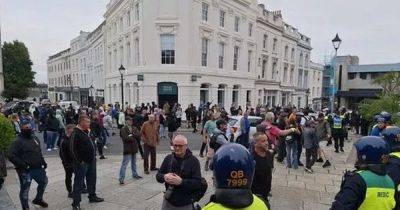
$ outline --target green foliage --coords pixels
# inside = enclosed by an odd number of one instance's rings
[[[380,76],[373,81],[373,83],[378,85],[382,87],[382,93],[385,95],[395,94],[398,93],[400,86],[400,72],[389,72]]]
[[[6,152],[7,152],[15,136],[14,127],[13,129],[12,121],[4,116],[5,115],[0,115],[0,134],[1,132],[0,139],[0,150]]]
[[[34,78],[35,74],[32,70],[32,62],[30,58],[28,50],[24,43],[18,41],[14,41],[11,43],[5,42],[2,49],[3,62],[4,84],[4,90],[1,94],[7,101],[11,101],[15,98],[21,99],[25,99],[29,94],[29,88],[35,86]]]
[[[398,95],[393,94],[390,94],[386,95],[382,95],[377,99],[367,99],[363,101],[360,105],[360,111],[363,116],[372,123],[374,116],[378,114],[382,111],[386,111],[392,114],[392,118],[393,122],[397,125],[400,125],[400,118],[396,115],[400,110],[400,96]]]

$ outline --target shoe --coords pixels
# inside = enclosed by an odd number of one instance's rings
[[[44,208],[47,208],[48,206],[48,204],[47,203],[42,200],[44,199],[39,200],[35,199],[32,201],[33,204],[38,205]]]
[[[134,176],[133,175],[133,179],[141,179],[144,178],[138,175]]]
[[[321,166],[324,168],[331,166],[331,162],[330,164],[329,160],[326,160],[324,164]]]
[[[156,167],[156,168],[149,169],[152,171],[158,171],[160,169]]]
[[[92,203],[103,202],[104,200],[105,199],[95,196],[90,198],[89,197],[89,202]]]
[[[51,149],[47,149],[47,151],[51,151]]]
[[[150,175],[149,171],[144,171],[144,173],[148,175],[149,173]]]
[[[199,157],[203,158],[205,156],[203,154],[199,154]]]
[[[75,210],[81,210],[81,207],[78,205],[74,206],[73,204],[72,209]]]
[[[104,155],[101,155],[99,159],[106,159]]]
[[[305,167],[305,171],[309,173],[313,173],[312,169]]]
[[[119,185],[121,186],[125,185],[124,181],[119,181]]]
[[[315,161],[318,162],[323,162],[323,159],[321,158],[319,158]]]
[[[205,171],[209,171],[209,163],[208,159],[205,163],[204,169]]]
[[[339,149],[338,151],[336,148],[335,153],[339,153]]]
[[[299,162],[298,166],[303,166],[305,165],[301,162]]]
[[[339,151],[344,152],[344,149],[342,148],[339,149],[341,150]]]
[[[57,150],[58,150],[58,147],[55,147],[52,149]]]
[[[68,198],[73,198],[73,195],[71,191],[69,194],[68,192]]]
[[[83,194],[87,194],[88,192],[86,188],[84,189],[83,189],[81,193]]]
[[[102,147],[105,149],[108,149],[108,147],[106,146]]]

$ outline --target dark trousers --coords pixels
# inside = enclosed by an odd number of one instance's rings
[[[239,140],[238,138],[239,142],[238,143],[247,148],[249,148],[249,133],[242,133],[240,136]]]
[[[0,190],[1,190],[4,182],[4,178],[2,177],[0,177]]]
[[[146,144],[144,144],[144,171],[149,171],[149,154],[151,158],[150,170],[155,169],[156,167],[156,147],[153,147]]]
[[[334,142],[334,144],[335,150],[339,150],[339,147],[342,149],[344,145],[344,136],[342,135],[338,135],[340,136],[333,136]]]
[[[284,159],[286,155],[286,145],[284,141],[284,139],[280,139],[278,140],[277,151],[277,160],[278,162],[282,162]]]
[[[138,138],[135,140],[137,141],[138,149],[142,158],[144,159],[144,154],[143,149],[141,144],[141,140],[142,139]]]
[[[72,193],[72,179],[73,171],[74,173],[73,167],[64,166],[65,174],[65,185],[68,192],[68,193]]]
[[[317,158],[317,148],[309,148],[311,149],[306,149],[306,167],[310,169],[311,169],[311,168],[314,164]]]
[[[104,143],[104,139],[102,137],[98,137],[100,138],[97,138],[97,142],[96,143],[99,155],[102,156],[103,154]]]
[[[192,131],[195,132],[197,131],[197,126],[196,128],[197,124],[196,120],[192,120],[192,123],[191,124],[194,130]]]
[[[97,177],[96,172],[96,159],[95,159],[90,163],[75,163],[73,167],[74,173],[75,174],[73,188],[73,206],[77,206],[80,204],[81,200],[81,194],[84,187],[84,180],[86,177],[87,191],[88,189],[89,198],[94,197],[96,197],[96,181]]]
[[[201,146],[200,153],[200,155],[203,155],[205,150],[206,150],[207,143],[205,143],[203,142]]]
[[[41,200],[43,199],[43,195],[48,182],[48,179],[46,175],[45,169],[30,169],[32,170],[21,172],[22,171],[17,171],[20,183],[20,194],[19,194],[21,205],[23,209],[29,208],[28,200],[29,192],[30,187],[32,179],[38,184],[36,198],[35,196],[35,200]]]

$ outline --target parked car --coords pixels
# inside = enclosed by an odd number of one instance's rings
[[[8,103],[5,105],[6,107],[3,114],[7,116],[13,113],[19,113],[23,110],[31,111],[33,107],[33,109],[39,105],[36,102],[32,101],[28,101],[22,100],[24,101],[16,101],[9,103]]]
[[[72,105],[75,110],[75,111],[79,111],[77,110],[81,107],[80,106],[77,102],[78,101],[61,101],[57,104],[64,110],[66,110],[70,105],[71,103]]]
[[[233,141],[236,142],[239,135],[240,136],[241,135],[240,126],[240,120],[244,117],[242,116],[231,116],[229,119],[228,123],[228,127],[227,136],[230,137],[232,133],[233,135]],[[248,116],[248,118],[250,122],[250,131],[249,136],[250,142],[253,138],[254,133],[256,133],[256,129],[257,125],[261,124],[263,120],[261,117],[255,116]]]

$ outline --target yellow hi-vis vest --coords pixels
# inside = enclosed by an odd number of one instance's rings
[[[362,177],[366,184],[367,188],[365,198],[363,202],[357,210],[390,210],[394,209],[396,205],[395,196],[395,188],[394,183],[391,178],[387,175],[383,176],[378,175],[370,171],[364,170],[366,171],[359,171],[358,174]]]
[[[269,210],[265,203],[259,198],[257,196],[253,195],[253,203],[249,206],[245,208],[237,209],[238,210]],[[203,210],[231,210],[231,208],[224,207],[224,206],[218,203],[211,202],[201,209]]]
[[[394,153],[390,153],[390,156],[396,157],[396,158],[400,159],[400,152],[392,152]]]

